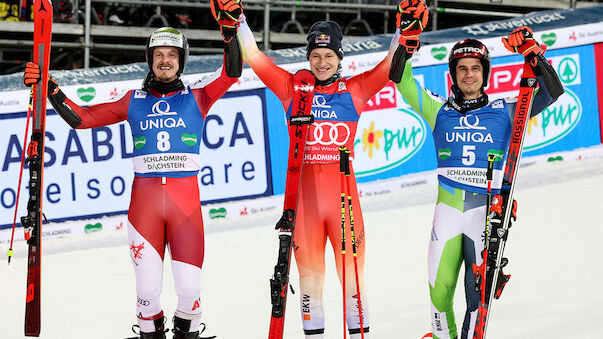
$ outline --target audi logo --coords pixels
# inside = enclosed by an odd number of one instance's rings
[[[314,145],[318,144],[323,145],[334,145],[341,146],[346,144],[349,139],[350,135],[350,127],[346,124],[342,122],[333,123],[331,122],[323,122],[317,123],[315,122],[311,127],[311,131],[309,140],[307,142],[308,145]]]

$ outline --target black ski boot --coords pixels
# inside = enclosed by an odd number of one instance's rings
[[[202,328],[200,330],[193,332],[189,332],[191,320],[183,319],[175,316],[173,320],[174,324],[174,328],[172,331],[174,334],[173,339],[213,339],[217,336],[201,337],[200,335],[205,329],[205,324],[201,323]]]
[[[132,331],[140,336],[136,337],[125,338],[127,339],[166,339],[166,334],[169,330],[165,328],[166,317],[162,317],[154,320],[154,324],[156,329],[154,332],[150,332],[148,333],[140,331],[139,325],[132,325]]]

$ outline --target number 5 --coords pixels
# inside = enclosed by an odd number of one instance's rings
[[[475,149],[475,145],[465,145],[463,146],[462,157],[462,164],[468,166],[473,165],[475,161],[475,155],[474,151]]]

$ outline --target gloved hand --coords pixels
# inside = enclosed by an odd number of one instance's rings
[[[526,26],[521,27],[516,29],[506,38],[502,38],[503,45],[506,49],[514,53],[520,53],[527,59],[531,60],[535,58],[537,54],[542,53],[542,49],[533,37],[533,32],[530,28]]]
[[[221,33],[226,43],[230,42],[236,34],[238,26],[238,18],[243,12],[242,2],[239,0],[211,0],[210,6],[213,17],[220,26]]]
[[[39,65],[29,61],[26,65],[24,76],[24,85],[30,87],[34,84],[40,83],[41,77]],[[48,84],[48,95],[54,96],[59,92],[59,88],[57,82],[53,78],[49,77]]]
[[[55,96],[59,91],[60,90],[57,82],[51,77],[49,77],[48,84],[48,95],[53,96]]]
[[[40,81],[41,77],[39,65],[36,64],[32,62],[28,62],[26,65],[24,76],[24,85],[30,87],[34,84],[36,84]]]
[[[398,6],[397,20],[396,24],[400,31],[399,44],[406,47],[407,52],[411,54],[418,50],[419,44],[419,36],[427,24],[429,15],[429,10],[424,1],[425,0],[402,0]]]

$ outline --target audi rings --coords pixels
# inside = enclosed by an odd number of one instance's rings
[[[349,139],[350,135],[350,127],[346,123],[340,122],[335,123],[329,122],[324,122],[316,123],[310,126],[313,131],[314,132],[309,134],[314,137],[306,142],[309,145],[314,145],[318,144],[326,146],[329,145],[333,145],[342,146],[346,144]],[[324,140],[327,136],[325,133],[325,128],[328,128],[328,139]],[[340,136],[340,131],[346,133],[342,136],[344,137]]]

